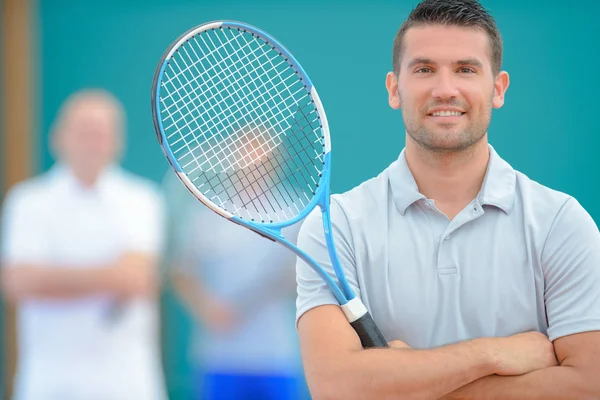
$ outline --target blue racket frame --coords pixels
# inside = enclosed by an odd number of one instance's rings
[[[346,306],[353,300],[353,310],[343,309],[351,324],[355,321],[363,324],[358,328],[353,325],[361,337],[361,341],[365,344],[361,331],[367,330],[366,335],[373,337],[373,331],[376,331],[375,340],[367,341],[367,347],[377,346],[382,347],[387,345],[372,320],[365,307],[356,296],[344,273],[335,248],[330,215],[330,194],[331,156],[327,120],[318,94],[307,74],[291,53],[272,36],[253,26],[237,21],[212,21],[198,26],[181,35],[169,48],[162,57],[154,77],[152,92],[152,107],[153,119],[158,140],[168,161],[188,190],[207,206],[220,215],[269,239],[278,242],[293,252],[314,269],[327,285],[341,306]],[[217,207],[200,192],[187,177],[168,144],[161,118],[157,117],[161,114],[160,94],[159,85],[170,58],[181,43],[194,34],[205,30],[227,28],[243,30],[260,37],[279,51],[297,71],[318,110],[323,124],[325,143],[325,152],[323,158],[323,166],[317,189],[309,204],[296,216],[286,221],[275,223],[261,223],[240,218]],[[329,274],[308,254],[287,240],[282,234],[282,229],[301,221],[317,207],[321,209],[323,227],[328,251],[335,275],[339,282],[339,286]],[[348,313],[355,314],[356,318],[350,318]]]

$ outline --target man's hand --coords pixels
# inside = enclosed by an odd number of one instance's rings
[[[544,334],[537,332],[526,332],[507,337],[489,339],[489,348],[497,362],[497,370],[496,374],[510,376],[526,374],[533,371],[558,365],[553,345]],[[401,340],[395,340],[388,343],[391,348],[404,349],[410,349],[411,347]]]
[[[196,316],[206,324],[209,329],[215,332],[226,333],[224,332],[231,331],[239,322],[239,316],[236,310],[228,303],[214,297],[206,300],[206,304],[197,305],[196,312]]]
[[[171,272],[172,283],[176,293],[195,318],[202,323],[209,329],[214,332],[224,333],[233,329],[240,323],[243,316],[236,307],[213,293],[199,280],[188,275],[179,268],[174,268]]]
[[[558,365],[553,345],[545,335],[539,332],[527,332],[507,337],[491,339],[491,347],[497,361],[497,375],[522,375],[533,371]]]
[[[553,345],[544,334],[537,332],[526,332],[507,337],[484,339],[488,341],[488,345],[496,362],[496,375],[509,376],[523,375],[535,371],[559,365],[558,364]],[[471,399],[472,397],[466,395],[461,389],[447,394],[438,400],[452,400]],[[490,376],[475,383],[484,382]],[[468,387],[474,387],[472,384]]]
[[[400,340],[394,340],[390,342],[388,342],[388,346],[391,348],[404,349],[411,349],[411,347],[404,342]]]
[[[123,256],[111,267],[113,276],[118,282],[118,286],[117,297],[125,299],[128,298],[150,298],[156,295],[157,291],[157,286],[156,271],[148,265],[151,261],[151,258],[143,254],[132,253]]]

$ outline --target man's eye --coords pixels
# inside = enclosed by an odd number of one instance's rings
[[[428,67],[420,67],[414,72],[419,73],[431,73],[432,71],[432,69]]]
[[[467,67],[463,67],[459,69],[459,72],[464,74],[468,74],[475,73],[475,71],[471,68]]]

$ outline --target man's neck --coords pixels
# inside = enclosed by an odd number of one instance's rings
[[[453,152],[437,152],[425,149],[415,142],[407,134],[405,154],[407,163],[413,175],[419,190],[426,197],[434,200],[438,209],[443,212],[451,219],[476,197],[480,190],[486,173],[489,159],[489,150],[487,140],[487,135],[474,145],[464,150]]]
[[[103,170],[93,169],[87,169],[75,168],[71,167],[70,170],[73,176],[81,187],[88,189],[92,189],[96,186],[101,175]]]

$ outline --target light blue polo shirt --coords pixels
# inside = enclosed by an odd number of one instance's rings
[[[420,194],[403,154],[378,176],[343,194],[332,196],[331,212],[336,248],[349,282],[364,303],[387,340],[401,339],[414,348],[429,348],[474,338],[504,336],[534,330],[546,333],[551,340],[571,334],[600,329],[600,234],[594,221],[574,198],[540,185],[514,169],[489,146],[490,159],[482,188],[477,197],[451,221],[435,207],[434,201]],[[297,302],[297,319],[316,306],[337,303],[326,285],[308,265],[299,259],[297,266],[298,295]],[[320,209],[307,216],[297,242],[333,276],[323,232]]]

